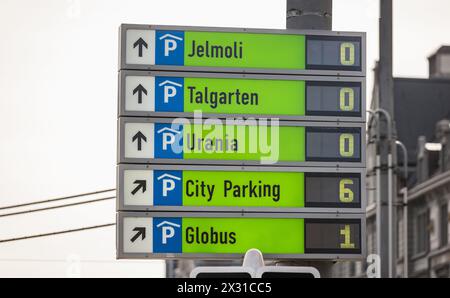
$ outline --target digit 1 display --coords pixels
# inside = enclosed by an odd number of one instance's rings
[[[348,220],[344,223],[330,219],[307,219],[305,222],[305,252],[313,254],[316,253],[332,253],[349,254],[361,252],[361,222],[358,220]]]

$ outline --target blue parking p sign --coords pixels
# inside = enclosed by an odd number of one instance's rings
[[[182,218],[153,218],[153,249],[154,253],[182,253]]]

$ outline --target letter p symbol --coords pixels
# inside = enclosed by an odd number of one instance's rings
[[[176,186],[176,184],[174,180],[168,179],[164,179],[163,182],[163,196],[166,197],[167,197],[169,192],[174,190]]]
[[[175,142],[176,141],[175,134],[171,133],[164,133],[163,136],[163,150],[166,151],[168,150],[169,145],[172,146]]]
[[[171,39],[166,39],[164,40],[165,44],[165,49],[164,53],[165,57],[167,57],[171,54],[169,53],[172,52],[176,50],[177,48],[177,42],[175,40]]]
[[[164,103],[169,103],[169,99],[175,97],[177,94],[177,90],[175,86],[164,86]]]
[[[170,239],[174,237],[175,235],[175,229],[171,226],[165,226],[163,227],[162,228],[162,243],[165,245],[167,245],[168,239]]]

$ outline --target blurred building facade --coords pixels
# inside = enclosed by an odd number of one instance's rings
[[[404,180],[403,175],[402,153],[398,152],[398,166],[396,167],[398,195],[395,205],[397,209],[397,238],[394,244],[397,262],[396,277],[403,277],[407,269],[409,277],[443,277],[450,278],[449,207],[450,193],[450,46],[441,48],[429,58],[430,79],[394,78],[395,127],[397,139],[406,146],[409,158],[407,166],[408,178]],[[367,184],[368,198],[367,221],[367,240],[368,254],[376,254],[377,246],[376,215],[376,170],[375,163],[377,155],[376,133],[375,128],[368,126],[369,134],[367,148]],[[366,277],[366,262],[346,262],[336,264],[333,269],[333,277]],[[371,106],[372,110],[377,109],[379,82],[375,80]],[[407,187],[407,200],[404,200],[404,191]],[[375,78],[379,77],[375,68]],[[406,209],[407,217],[403,216]],[[404,223],[406,217],[406,230]]]

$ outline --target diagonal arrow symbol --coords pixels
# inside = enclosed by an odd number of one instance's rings
[[[141,237],[142,239],[142,241],[146,239],[146,228],[142,227],[135,227],[137,228],[133,229],[133,232],[136,232],[135,236],[131,239],[132,244],[133,243]]]
[[[138,191],[142,189],[142,193],[145,193],[146,191],[146,189],[147,185],[146,180],[137,180],[132,184],[137,184],[136,188],[132,191],[132,195],[134,196]]]

